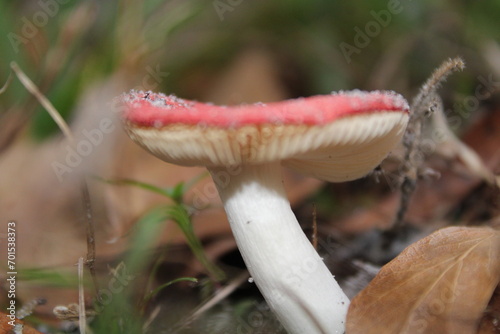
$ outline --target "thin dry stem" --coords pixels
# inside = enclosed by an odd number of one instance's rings
[[[85,299],[84,292],[83,275],[83,271],[84,261],[83,257],[80,257],[78,263],[78,269],[79,291],[79,326],[80,334],[85,334],[86,332],[86,324],[87,324],[86,320]]]
[[[401,192],[400,204],[391,230],[387,231],[385,241],[386,247],[388,242],[398,233],[404,222],[404,218],[409,206],[411,198],[416,188],[417,181],[422,174],[424,169],[425,157],[424,151],[422,147],[423,123],[426,118],[439,108],[440,100],[436,92],[442,83],[450,75],[454,72],[464,69],[465,65],[464,61],[459,57],[455,58],[449,59],[436,69],[421,88],[419,93],[415,98],[411,106],[411,113],[409,122],[405,133],[403,137],[403,145],[405,150],[404,157],[404,161],[401,167],[401,171],[403,178],[400,186]]]
[[[87,250],[86,265],[88,266],[93,282],[94,287],[95,289],[96,297],[99,298],[98,289],[98,284],[96,276],[95,263],[96,254],[95,245],[95,231],[93,215],[90,196],[87,183],[85,177],[84,177],[82,181],[81,190],[83,203],[84,207],[86,224],[87,231],[86,235],[87,237]]]
[[[233,292],[244,282],[248,280],[249,276],[248,272],[246,271],[241,274],[235,278],[226,286],[217,292],[214,296],[204,303],[199,306],[194,313],[193,313],[185,319],[178,325],[173,327],[179,327],[175,330],[179,330],[187,326],[195,320],[200,316],[215,306],[227,297]]]
[[[157,306],[150,312],[149,316],[145,321],[142,327],[143,332],[146,333],[153,322],[160,313],[161,310],[161,306]]]
[[[10,72],[8,77],[5,83],[2,87],[1,89],[0,87],[0,94],[3,94],[7,89],[9,87],[12,80],[13,79],[12,72]]]
[[[465,64],[461,57],[457,57],[452,59],[451,58],[446,61],[439,66],[432,74],[426,82],[421,88],[419,93],[413,101],[411,108],[413,117],[421,117],[422,113],[425,109],[425,104],[431,96],[431,94],[435,93],[440,86],[447,78],[451,74],[456,71],[460,71],[464,69]]]
[[[48,99],[44,96],[33,82],[22,70],[15,62],[11,62],[10,66],[18,78],[24,86],[40,103],[44,107],[63,133],[66,138],[70,143],[74,143],[74,136],[69,126],[60,114]],[[85,178],[84,178],[81,185],[82,197],[87,225],[87,255],[86,264],[89,268],[97,295],[98,288],[94,265],[96,252],[95,251],[95,231],[92,210],[88,188]]]
[[[18,78],[24,86],[39,102],[47,111],[56,123],[61,130],[65,136],[70,142],[74,142],[74,137],[67,123],[57,111],[50,101],[42,94],[38,88],[33,82],[20,68],[15,62],[11,62],[10,66]]]

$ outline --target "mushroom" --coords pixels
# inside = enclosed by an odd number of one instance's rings
[[[408,120],[409,108],[405,98],[393,92],[369,92],[355,91],[335,93],[266,104],[261,103],[228,107],[196,102],[150,92],[133,91],[120,97],[125,130],[135,142],[164,161],[183,166],[206,166],[211,174],[218,190],[240,252],[253,279],[268,304],[289,333],[343,333],[349,301],[319,255],[303,232],[288,202],[282,179],[281,164],[303,174],[332,182],[348,181],[364,176],[381,162],[402,137]]]

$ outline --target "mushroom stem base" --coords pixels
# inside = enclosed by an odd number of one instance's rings
[[[239,166],[232,168],[213,167],[209,168],[222,200],[234,235],[240,251],[248,269],[259,289],[269,305],[289,333],[344,333],[345,322],[349,301],[300,227],[288,201],[282,179],[281,167],[279,162],[259,165]]]

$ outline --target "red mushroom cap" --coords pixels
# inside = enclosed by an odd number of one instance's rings
[[[383,111],[408,111],[409,107],[405,99],[393,92],[383,92],[377,91],[368,93],[359,91],[343,92],[282,101],[264,104],[260,103],[227,107],[181,99],[173,95],[166,96],[160,93],[133,91],[129,94],[124,96],[123,100],[127,106],[124,118],[138,126],[157,127],[173,124],[196,125],[203,124],[207,126],[224,127],[239,127],[247,125],[276,124],[301,125],[320,125],[329,123],[339,118],[360,113]]]
[[[126,130],[132,139],[163,160],[181,165],[224,166],[242,164],[256,164],[278,161],[300,172],[331,181],[340,181],[358,178],[373,169],[402,137],[408,120],[409,107],[405,99],[397,93],[376,91],[372,92],[350,91],[264,104],[260,103],[227,107],[185,100],[172,96],[148,92],[133,91],[120,97]]]

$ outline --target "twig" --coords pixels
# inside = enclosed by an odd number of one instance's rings
[[[191,323],[204,313],[209,310],[220,302],[228,296],[245,281],[248,280],[249,276],[248,272],[244,271],[244,272],[231,281],[229,284],[220,290],[210,299],[198,307],[195,312],[194,312],[180,323],[174,326],[173,328],[178,327],[178,331]]]
[[[452,59],[451,58],[446,61],[439,66],[432,74],[426,82],[421,88],[420,92],[415,98],[412,103],[411,110],[412,108],[412,113],[411,117],[422,117],[425,105],[424,104],[429,101],[432,96],[440,86],[447,78],[450,75],[455,71],[462,71],[465,67],[465,62],[459,57],[457,57]]]
[[[437,102],[435,98],[436,91],[444,80],[454,71],[462,70],[465,66],[464,61],[458,57],[453,59],[449,59],[434,71],[430,77],[421,88],[419,93],[414,99],[411,106],[411,112],[410,117],[406,131],[403,137],[403,143],[405,150],[405,163],[403,166],[405,175],[410,177],[416,180],[417,174],[417,170],[424,161],[416,161],[416,154],[420,149],[422,133],[422,128],[424,119],[431,114],[436,107]]]
[[[80,257],[78,263],[78,269],[79,291],[79,326],[80,334],[85,334],[86,332],[86,320],[85,299],[84,294],[83,271],[83,264],[84,260],[83,257]]]
[[[72,131],[64,119],[49,100],[44,96],[33,82],[21,69],[16,62],[11,62],[10,66],[18,78],[24,86],[39,102],[46,110],[61,130],[68,141],[73,144],[75,141]],[[94,265],[95,261],[95,231],[92,210],[88,188],[85,178],[84,178],[81,185],[83,203],[85,210],[85,216],[87,224],[87,255],[86,264],[88,267],[92,277],[97,296],[98,288]]]
[[[149,315],[147,319],[145,320],[143,325],[142,328],[143,333],[147,333],[149,329],[149,328],[155,319],[159,314],[161,310],[161,306],[158,306],[153,309],[153,310]]]
[[[87,251],[86,264],[89,269],[93,282],[94,288],[95,288],[96,298],[99,298],[98,289],[99,288],[96,276],[95,265],[96,252],[95,249],[95,231],[93,215],[90,196],[86,180],[84,175],[81,186],[82,198],[84,207],[86,224],[87,234],[86,232],[87,240]]]
[[[50,101],[42,94],[38,88],[33,82],[19,67],[16,62],[11,62],[10,66],[15,73],[18,78],[24,86],[40,103],[47,111],[56,123],[61,130],[65,136],[70,142],[74,142],[74,137],[67,123],[66,122],[57,111]]]
[[[422,133],[424,120],[436,110],[439,106],[440,101],[436,94],[437,90],[440,86],[452,72],[461,70],[466,66],[461,58],[457,57],[446,61],[437,68],[421,88],[419,93],[414,99],[411,106],[411,113],[407,128],[403,137],[404,155],[404,161],[401,167],[401,172],[403,179],[400,186],[401,192],[400,203],[392,228],[384,233],[384,244],[386,248],[394,236],[398,234],[404,222],[404,218],[409,206],[411,198],[416,188],[417,182],[423,171],[424,155],[422,148]]]
[[[8,77],[5,83],[0,90],[0,94],[2,94],[6,91],[10,84],[12,80],[13,76],[12,77],[12,72],[10,72]]]

